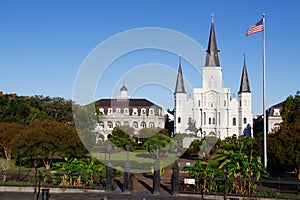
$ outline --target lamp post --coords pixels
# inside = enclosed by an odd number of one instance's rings
[[[127,154],[127,161],[124,167],[124,192],[126,193],[130,193],[132,188],[131,175],[130,176],[131,167],[129,161],[129,156],[130,146],[128,143],[125,148],[126,148]]]
[[[226,200],[226,186],[227,182],[226,184],[227,180],[227,169],[226,164],[223,169],[224,175],[224,200]]]
[[[35,159],[33,165],[34,163],[35,173],[35,179],[34,182],[35,180],[34,185],[34,200],[37,200],[37,171],[38,163],[37,159]]]
[[[153,192],[155,195],[160,193],[160,171],[159,154],[159,145],[156,145],[156,159],[154,167],[153,182]]]
[[[106,167],[106,192],[112,192],[112,164],[110,160],[110,156],[112,145],[110,142],[108,145],[108,152],[109,156],[108,158],[109,160]]]
[[[177,162],[176,160],[172,168],[173,172],[172,170],[173,174],[172,172],[172,181],[171,179],[172,185],[172,195],[177,195],[179,191],[178,180],[179,182],[179,167]],[[174,151],[175,155],[176,155],[178,150],[176,145],[175,144]]]
[[[18,176],[17,177],[17,181],[21,181],[21,177],[20,179],[21,175],[21,171],[22,161],[22,156],[24,152],[24,148],[22,147],[21,146],[20,151],[19,166]]]

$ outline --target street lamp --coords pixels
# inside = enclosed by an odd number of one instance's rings
[[[112,164],[110,160],[110,156],[112,145],[110,142],[108,145],[109,160],[106,167],[106,192],[112,192],[112,185],[113,187],[112,183],[113,185],[112,180]]]
[[[35,172],[35,176],[34,191],[34,200],[37,200],[37,171],[38,163],[37,159],[35,159],[33,164],[34,164]]]
[[[129,156],[130,146],[128,143],[125,147],[125,148],[127,152],[127,161],[124,167],[124,188],[123,188],[125,193],[130,193],[132,186],[131,176],[130,173],[131,167],[129,161]]]
[[[159,154],[159,145],[156,145],[156,159],[154,167],[153,182],[153,193],[155,194],[159,194],[160,192],[160,171]]]

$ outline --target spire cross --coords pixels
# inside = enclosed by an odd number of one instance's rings
[[[181,65],[181,56],[179,56],[179,65]]]
[[[247,54],[243,53],[244,59],[244,66],[246,63],[246,55]]]
[[[213,12],[211,15],[212,19],[212,23],[214,23],[214,18],[215,14]]]

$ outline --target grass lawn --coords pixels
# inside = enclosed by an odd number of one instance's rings
[[[129,160],[131,164],[132,169],[147,170],[151,170],[151,166],[155,165],[155,160],[152,155],[147,152],[143,151],[132,151],[134,152],[129,152]],[[118,153],[112,153],[110,154],[110,158],[111,162],[115,168],[120,169],[120,166],[122,169],[127,160],[127,154],[126,150]],[[177,157],[175,156],[177,155],[171,154],[169,153],[168,155],[160,158],[160,165],[161,167],[165,167],[169,165],[174,162]],[[109,157],[108,153],[94,153],[93,155],[102,162],[107,163],[109,158]]]

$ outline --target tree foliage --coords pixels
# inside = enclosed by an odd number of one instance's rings
[[[134,139],[132,139],[130,135],[125,132],[125,131],[118,127],[113,130],[111,135],[109,136],[109,140],[116,146],[125,149],[126,145],[129,144],[130,144],[132,148],[132,146],[136,146]]]
[[[17,151],[18,141],[17,143],[16,138],[19,138],[24,130],[25,130],[25,127],[22,125],[18,123],[14,123],[0,122],[0,147],[3,149],[6,159],[10,161],[13,155],[12,154]]]
[[[297,157],[300,158],[300,92],[297,92],[295,96],[289,96],[286,100],[286,102],[283,108],[282,116],[283,122],[280,127],[272,133],[267,135],[268,163],[268,168],[271,172],[284,174],[283,173],[292,171],[296,170],[299,181],[300,179],[300,170],[299,161],[297,166],[296,159]]]
[[[155,153],[157,147],[159,147],[159,149],[162,149],[167,146],[171,142],[171,138],[168,136],[164,134],[159,133],[147,139],[142,146],[142,148],[149,152],[149,153],[154,154],[154,151]]]
[[[72,108],[72,102],[59,97],[54,97],[54,98],[39,96],[27,97],[8,95],[0,95],[0,122],[16,122],[25,125],[31,123],[29,122],[37,119],[42,120],[51,120],[63,123],[73,123]]]
[[[282,114],[282,118],[284,122],[284,123],[291,124],[295,123],[299,121],[300,121],[300,92],[299,90],[293,98],[293,96],[289,96],[286,100],[283,110]]]
[[[230,192],[234,192],[238,194],[249,194],[253,192],[257,186],[255,182],[251,181],[246,182],[244,181],[240,182],[238,179],[246,178],[253,179],[260,179],[264,177],[268,177],[268,174],[264,168],[262,163],[260,157],[253,154],[253,150],[251,149],[253,142],[253,138],[243,137],[229,137],[222,141],[218,141],[216,147],[216,153],[212,153],[208,158],[204,158],[197,160],[194,167],[187,168],[185,169],[191,176],[196,177],[204,176],[205,177],[225,177],[232,180],[232,184],[228,184]],[[203,184],[204,190],[214,192],[219,187],[217,182],[213,180],[205,180]]]

